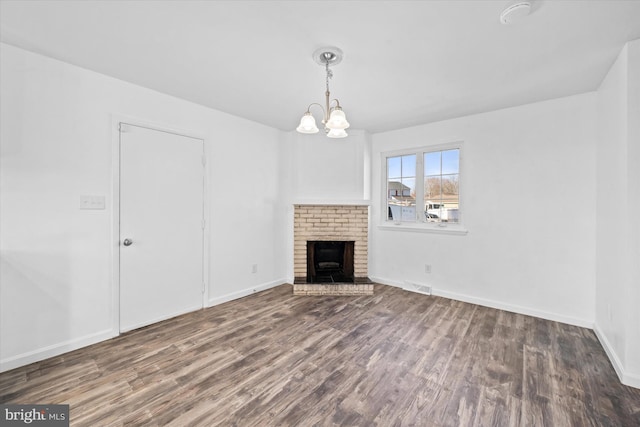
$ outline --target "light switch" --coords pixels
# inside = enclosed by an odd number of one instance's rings
[[[99,195],[80,195],[80,210],[104,210],[106,205],[105,196]]]

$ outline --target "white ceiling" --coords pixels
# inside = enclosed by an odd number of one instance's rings
[[[532,14],[515,26],[500,25],[499,16],[508,0],[484,1],[137,1],[0,1],[1,41],[283,130],[293,130],[310,102],[324,102],[324,69],[315,63],[311,55],[318,47],[333,45],[343,49],[346,58],[333,69],[332,96],[339,99],[353,128],[379,132],[595,90],[626,41],[640,38],[640,0],[587,0],[581,1],[537,0]]]

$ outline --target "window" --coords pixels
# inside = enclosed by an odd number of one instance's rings
[[[425,147],[400,153],[384,153],[383,158],[385,167],[386,183],[385,197],[386,201],[387,220],[396,223],[437,223],[441,226],[460,223],[460,169],[461,143],[434,147]]]

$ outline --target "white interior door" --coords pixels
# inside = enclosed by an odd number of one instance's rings
[[[120,131],[120,331],[127,331],[203,307],[203,173],[203,140],[122,123]]]

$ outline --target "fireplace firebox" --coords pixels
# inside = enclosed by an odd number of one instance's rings
[[[354,283],[354,241],[307,241],[307,283]]]

